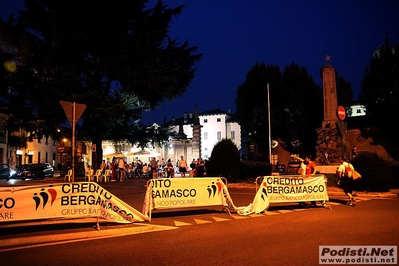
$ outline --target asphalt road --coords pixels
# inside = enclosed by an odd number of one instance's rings
[[[331,209],[320,207],[299,207],[297,203],[287,204],[273,204],[266,213],[247,216],[230,214],[219,206],[203,209],[154,211],[151,222],[138,223],[125,225],[102,223],[98,231],[95,226],[95,220],[45,221],[29,223],[0,224],[0,265],[113,265],[117,264],[138,265],[319,265],[318,249],[320,245],[398,245],[399,239],[399,199],[392,194],[358,194],[358,201],[356,207],[345,206],[345,196],[340,190],[329,191]],[[100,183],[103,187],[138,210],[141,210],[145,193],[144,180],[127,180],[123,182]],[[246,206],[252,201],[255,194],[255,187],[229,186],[229,191],[236,206]],[[46,180],[28,181],[17,181],[12,185],[62,182],[59,178]],[[7,185],[0,181],[0,186]]]

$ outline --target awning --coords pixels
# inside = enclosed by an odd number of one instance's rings
[[[131,152],[126,155],[127,156],[131,157],[138,156],[147,156],[151,157],[160,156],[160,153],[147,151],[138,151],[136,152]]]
[[[115,153],[114,153],[103,155],[103,158],[111,159],[115,157],[116,158],[122,158],[126,157],[125,154],[121,153],[117,153],[119,152]]]

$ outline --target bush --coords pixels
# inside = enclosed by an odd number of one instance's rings
[[[372,192],[384,192],[388,191],[392,186],[393,180],[391,170],[387,162],[376,154],[367,152],[365,153],[361,153],[354,158],[351,162],[355,169],[357,171],[361,174],[362,178],[361,180],[355,182],[355,190],[360,190]]]
[[[393,179],[393,183],[392,188],[399,188],[399,162],[397,161],[392,161],[388,163],[390,167]]]
[[[215,145],[212,152],[211,157],[207,165],[207,176],[221,176],[226,178],[230,182],[239,178],[240,174],[240,157],[238,149],[234,143],[229,139],[222,139]]]

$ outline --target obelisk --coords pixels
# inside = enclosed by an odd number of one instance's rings
[[[338,121],[337,114],[337,110],[338,106],[336,86],[335,71],[333,67],[329,63],[331,57],[327,55],[326,58],[327,65],[323,67],[323,89],[324,111],[324,115],[323,128],[327,124],[334,124]]]
[[[193,158],[201,158],[201,128],[198,111],[198,106],[196,103],[195,107],[195,111],[193,125],[192,124],[193,130],[192,148],[192,152]]]
[[[327,55],[325,59],[327,63],[322,69],[323,87],[324,118],[322,123],[322,127],[317,129],[318,137],[316,149],[316,157],[320,162],[324,162],[326,157],[330,159],[330,163],[334,162],[341,153],[343,142],[338,132],[337,123],[339,123],[337,114],[338,104],[336,87],[335,70],[329,63],[331,57]]]

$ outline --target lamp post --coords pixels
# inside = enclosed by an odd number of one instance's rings
[[[64,172],[64,165],[63,154],[65,150],[65,144],[67,140],[68,139],[64,138],[62,140],[62,144],[59,145],[57,150],[60,154],[60,166],[62,167],[59,167],[60,173],[62,176]]]
[[[272,163],[271,160],[271,130],[270,113],[270,102],[269,87],[269,83],[267,83],[267,92],[268,108],[268,136],[269,144],[268,142],[269,146],[268,144],[269,150],[269,162]]]

